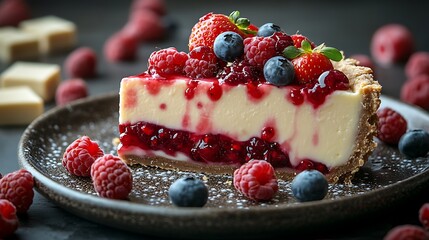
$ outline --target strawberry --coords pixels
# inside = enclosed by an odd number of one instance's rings
[[[294,46],[289,46],[283,51],[283,55],[291,60],[294,66],[295,74],[295,81],[300,84],[317,83],[319,75],[326,71],[333,70],[333,66],[330,60],[336,61],[340,61],[343,57],[341,53],[336,49],[331,47],[327,47],[323,44],[320,45],[312,49],[310,41],[304,40],[303,39],[301,48],[297,48]]]
[[[195,48],[201,46],[207,46],[213,49],[213,44],[216,37],[220,34],[227,31],[232,31],[238,33],[243,39],[250,36],[254,36],[257,32],[257,27],[251,24],[249,20],[245,18],[239,18],[239,11],[234,11],[228,16],[221,14],[209,13],[200,18],[198,23],[196,23],[192,29],[191,34],[189,38],[189,51],[191,51]]]

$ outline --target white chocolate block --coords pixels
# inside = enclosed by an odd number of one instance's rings
[[[16,62],[3,72],[0,76],[1,85],[4,87],[17,86],[23,86],[21,85],[29,86],[36,93],[45,101],[49,101],[54,98],[56,89],[59,83],[61,78],[60,73],[60,66],[56,64],[41,63],[27,62],[21,62]]]
[[[0,28],[0,60],[4,62],[10,62],[18,60],[24,60],[35,59],[39,55],[39,51],[38,40],[36,35],[23,31],[17,28],[11,27]]]
[[[26,86],[20,86],[18,87],[0,88],[0,125],[22,125],[31,123],[33,120],[42,114],[44,110],[44,106],[43,101],[32,89]]]
[[[76,31],[76,27],[74,23],[64,19],[54,16],[46,16],[44,17],[36,18],[24,21],[19,24],[20,28],[24,31],[38,35],[39,41],[39,45],[41,53],[52,53],[69,49],[76,45],[76,41],[77,35]]]

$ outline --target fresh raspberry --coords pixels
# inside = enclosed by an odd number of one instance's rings
[[[374,71],[375,67],[375,66],[373,62],[369,56],[364,54],[356,54],[349,57],[358,61],[358,65],[370,68]]]
[[[423,227],[427,230],[429,230],[429,203],[426,203],[422,205],[419,211],[419,219]]]
[[[261,69],[262,69],[265,63],[271,58],[277,54],[276,42],[273,38],[269,37],[252,37],[244,39],[244,52],[246,60],[252,65],[256,66]]]
[[[122,32],[118,32],[108,38],[104,45],[104,54],[107,60],[113,62],[130,61],[135,60],[138,50],[138,39],[131,35]]]
[[[307,37],[300,34],[293,34],[292,36],[291,34],[292,41],[293,39],[293,44],[296,48],[300,48],[302,47],[301,45],[302,41],[307,40],[309,43],[310,41],[311,48],[315,48],[316,46],[313,42],[308,39]]]
[[[5,0],[0,3],[0,27],[5,26],[16,26],[22,21],[30,18],[31,16],[30,9],[26,2],[23,0]]]
[[[14,205],[9,200],[5,199],[0,199],[0,239],[3,239],[7,237],[12,235],[17,229],[19,224],[19,221],[16,213],[16,209]]]
[[[421,51],[422,52],[417,52],[412,54],[407,62],[405,66],[405,72],[408,78],[413,78],[423,74],[428,75],[429,75],[429,52],[425,52]]]
[[[64,105],[71,102],[88,96],[88,89],[87,85],[85,81],[79,78],[74,78],[76,79],[71,79],[61,82],[56,91],[56,97],[55,95],[56,104],[60,106]]]
[[[142,9],[137,11],[133,11],[127,23],[124,27],[121,32],[126,35],[130,37],[134,38],[141,42],[144,41],[150,41],[159,40],[163,38],[166,32],[161,17],[153,11],[146,9]]]
[[[401,90],[400,99],[405,102],[407,103],[416,105],[428,110],[429,110],[429,75],[419,75],[414,78],[410,79],[408,79],[402,87]]]
[[[82,176],[86,177],[90,176],[91,165],[93,164],[96,159],[100,157],[104,154],[102,150],[99,146],[97,142],[93,141],[87,136],[82,136],[70,144],[66,149],[63,155],[62,163],[64,167],[68,170],[68,172],[77,176]]]
[[[294,43],[291,37],[292,36],[290,36],[283,32],[275,32],[274,34],[269,37],[273,39],[274,39],[276,43],[275,46],[278,56],[282,54],[284,49],[289,46],[294,45]]]
[[[372,38],[371,43],[371,53],[373,57],[378,63],[386,65],[399,62],[406,59],[413,52],[414,48],[414,40],[412,34],[407,27],[399,24],[389,24],[383,26],[376,30]]]
[[[99,196],[106,198],[115,199],[126,199],[131,191],[132,189],[132,181],[133,181],[131,172],[127,165],[118,157],[110,154],[106,154],[95,161],[91,168],[91,175],[93,182],[94,187]]]
[[[70,78],[90,78],[95,76],[96,72],[97,62],[97,58],[96,54],[94,50],[88,47],[82,47],[75,50],[69,55],[65,61],[65,70],[67,74]]]
[[[386,240],[402,240],[406,239],[421,240],[425,240],[429,239],[429,235],[428,234],[422,227],[411,225],[401,225],[392,229],[385,235],[383,239]]]
[[[272,199],[275,194],[278,190],[278,183],[276,178],[274,169],[271,164],[264,160],[251,160],[234,171],[234,185],[237,190],[247,197],[256,201],[267,201]]]
[[[162,16],[166,15],[167,11],[167,7],[165,1],[163,0],[133,0],[132,4],[131,5],[131,12],[143,10],[150,10],[161,16]]]
[[[185,64],[189,57],[186,53],[182,52],[178,52],[176,48],[171,47],[169,48],[163,49],[154,52],[150,55],[149,60],[149,71],[153,74],[158,74],[162,76],[178,74],[179,75],[183,74],[184,70]]]
[[[189,54],[189,58],[185,64],[184,70],[187,76],[195,79],[202,78],[208,78],[216,76],[219,67],[218,64],[218,60],[216,56],[213,51],[213,49],[206,46],[200,46],[202,47],[197,47],[192,50]]]
[[[251,65],[246,61],[235,60],[230,66],[225,66],[222,71],[220,71],[217,77],[218,77],[221,83],[225,83],[230,85],[235,86],[239,84],[243,84],[249,82],[258,81],[260,74],[261,76],[261,71],[259,71],[256,67]]]
[[[386,107],[378,110],[377,115],[379,119],[378,124],[378,132],[377,137],[382,141],[388,144],[397,145],[401,137],[407,130],[407,122],[405,118],[400,114],[394,110],[390,108]]]
[[[34,180],[32,174],[26,170],[22,169],[5,175],[0,181],[0,199],[6,199],[13,203],[16,208],[18,214],[26,213],[33,201],[34,193],[33,188],[34,184]]]

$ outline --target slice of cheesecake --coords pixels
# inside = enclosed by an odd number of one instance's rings
[[[325,174],[331,182],[337,182],[342,176],[347,182],[365,161],[376,145],[372,138],[376,132],[377,119],[376,114],[379,104],[380,85],[373,79],[371,69],[355,65],[354,59],[346,59],[335,64],[335,68],[344,72],[350,81],[350,88],[346,90],[337,90],[327,95],[323,101],[315,102],[308,101],[308,97],[299,93],[297,86],[278,87],[265,83],[256,85],[242,84],[235,86],[220,84],[217,79],[206,79],[196,80],[183,76],[175,76],[167,79],[155,77],[148,73],[122,79],[120,94],[120,116],[119,123],[120,135],[119,156],[129,164],[139,163],[145,165],[165,168],[220,173],[231,173],[240,165],[251,159],[266,159],[278,170],[278,176],[289,179],[301,170],[308,168],[316,168]]]

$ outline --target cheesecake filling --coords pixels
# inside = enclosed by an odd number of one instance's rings
[[[216,79],[200,81],[192,80],[182,76],[169,79],[154,79],[151,75],[143,74],[138,76],[123,79],[121,83],[119,123],[121,142],[118,149],[119,156],[158,156],[181,161],[199,161],[195,149],[204,149],[203,153],[210,154],[210,149],[205,148],[211,141],[224,142],[237,147],[237,151],[242,158],[237,162],[230,159],[219,159],[212,164],[241,164],[248,158],[261,156],[251,154],[258,147],[257,143],[266,146],[270,146],[268,152],[262,152],[263,155],[272,154],[276,160],[285,161],[276,163],[278,167],[291,167],[296,168],[307,161],[323,164],[327,169],[346,164],[354,148],[354,143],[358,130],[358,122],[362,107],[362,95],[357,92],[347,91],[336,91],[326,96],[317,105],[307,100],[296,100],[296,90],[293,86],[279,87],[263,83],[258,85],[242,84],[235,86],[220,84]],[[139,136],[129,137],[133,135],[146,134],[146,138],[159,138],[159,131],[183,135],[191,139],[190,146],[185,146],[183,151],[173,147],[163,150],[139,145]],[[136,141],[129,141],[130,137]]]

